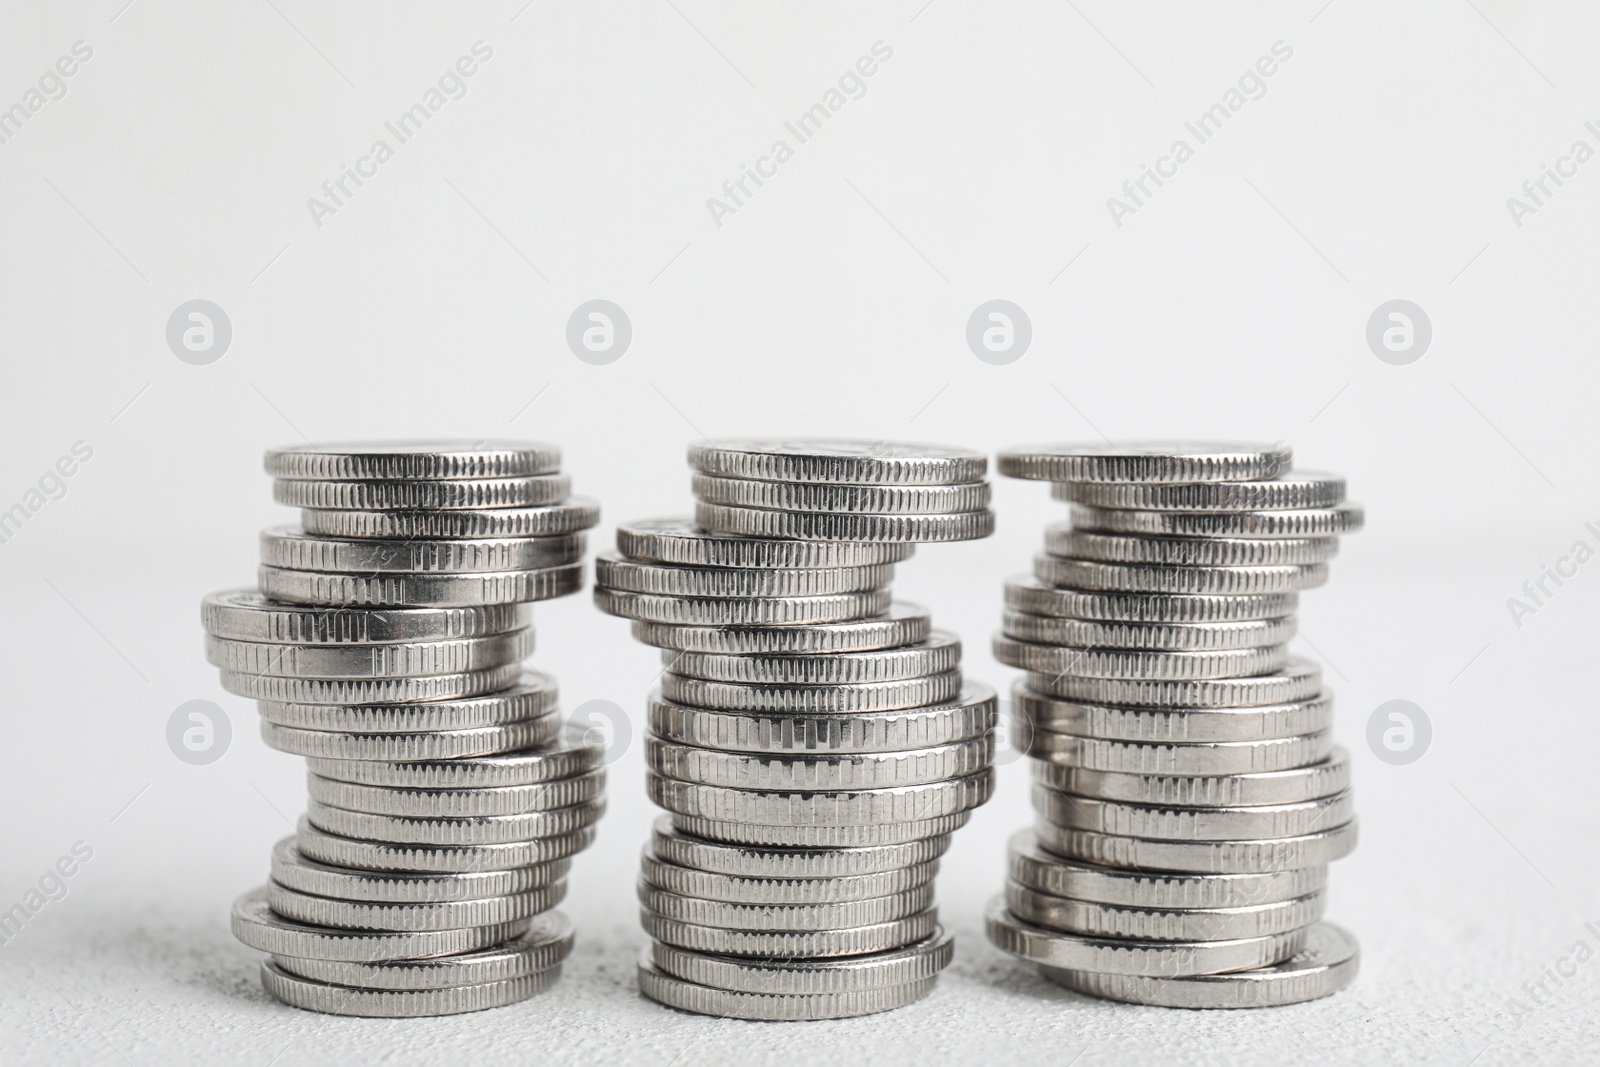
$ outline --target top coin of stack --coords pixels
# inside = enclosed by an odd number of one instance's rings
[[[1299,591],[1324,584],[1339,535],[1360,529],[1360,507],[1346,503],[1342,477],[1291,469],[1291,451],[1283,445],[1154,443],[1133,445],[1021,447],[1000,453],[1002,474],[1053,482],[1052,494],[1072,504],[1071,523],[1051,524],[1032,576],[1007,583],[1004,625],[993,644],[998,660],[1029,672],[1013,692],[1035,762],[1036,830],[1012,838],[1008,890],[989,907],[989,938],[1069,988],[1113,999],[1190,1008],[1283,1004],[1333,993],[1354,978],[1358,949],[1348,933],[1321,920],[1328,862],[1348,853],[1356,842],[1348,754],[1331,743],[1332,700],[1314,663],[1288,655]]]
[[[918,542],[968,540],[992,531],[985,456],[965,450],[863,441],[705,441],[690,448],[697,516],[626,523],[618,529],[618,551],[598,558],[595,595],[601,609],[633,620],[634,636],[663,650],[662,686],[649,700],[648,783],[652,799],[672,814],[659,820],[643,858],[639,890],[644,926],[654,940],[638,971],[643,992],[666,1005],[703,1013],[759,1019],[817,1019],[859,1015],[905,1005],[927,993],[951,955],[951,939],[939,928],[931,881],[951,835],[990,794],[995,694],[961,678],[959,640],[933,628],[926,610],[890,599],[892,569]]]
[[[309,758],[311,803],[298,832],[273,850],[270,884],[237,900],[232,925],[240,940],[271,955],[261,968],[265,988],[295,1006],[342,1014],[392,1016],[448,1014],[515,1002],[549,986],[572,943],[572,926],[553,908],[563,898],[569,857],[589,843],[602,807],[598,748],[562,729],[553,678],[522,666],[534,643],[527,604],[580,588],[585,529],[598,521],[594,503],[570,499],[555,447],[531,442],[462,441],[307,446],[268,452],[276,500],[302,508],[302,526],[270,528],[261,534],[260,588],[213,594],[203,604],[208,659],[220,668],[225,689],[258,699],[263,737],[271,746]]]

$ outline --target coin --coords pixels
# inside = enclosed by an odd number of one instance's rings
[[[856,826],[890,823],[908,824],[965,812],[986,802],[993,790],[993,774],[991,769],[967,777],[925,784],[891,788],[838,791],[776,792],[703,785],[669,779],[647,771],[647,791],[654,803],[674,813],[712,820],[782,827]]]
[[[488,669],[448,674],[394,678],[334,679],[289,678],[231,671],[220,671],[220,683],[228,692],[241,696],[282,703],[321,704],[386,704],[402,702],[455,699],[478,696],[508,687],[518,679],[522,669],[518,662]]]
[[[449,441],[387,441],[293,445],[266,451],[264,465],[266,472],[273,477],[297,479],[466,479],[523,477],[555,473],[560,470],[560,452],[556,445],[536,441],[474,440],[465,439]]]
[[[740,959],[695,952],[658,942],[649,949],[651,961],[659,971],[699,985],[740,992],[775,994],[855,993],[864,990],[890,988],[933,978],[948,965],[953,955],[953,938],[941,930],[924,941],[887,951],[839,959]]]
[[[1173,566],[1149,564],[1116,564],[1039,555],[1034,558],[1034,574],[1040,581],[1050,585],[1074,589],[1177,594],[1216,594],[1225,595],[1296,592],[1326,584],[1329,568],[1324,564],[1242,567]]]
[[[393,678],[417,675],[435,675],[489,669],[521,661],[533,652],[534,636],[531,627],[498,635],[445,641],[354,645],[304,645],[235,641],[209,637],[205,640],[207,661],[225,671],[302,678]]]
[[[1000,473],[1011,477],[1056,482],[1095,482],[1182,483],[1271,479],[1290,469],[1293,449],[1281,443],[1212,443],[1173,441],[1090,444],[1051,444],[1020,446],[1000,451],[996,465]]]
[[[1070,512],[1072,527],[1114,533],[1165,536],[1206,537],[1283,538],[1329,537],[1357,532],[1363,526],[1364,514],[1361,505],[1346,503],[1335,507],[1305,510],[1192,512],[1101,509],[1074,504]]]
[[[640,910],[641,924],[648,936],[657,941],[694,951],[741,957],[765,957],[779,959],[814,959],[855,956],[894,949],[919,942],[933,935],[938,928],[937,908],[931,908],[910,916],[881,923],[846,928],[793,931],[781,930],[739,930],[681,922],[660,916],[646,908]]]
[[[480,984],[433,989],[371,990],[312,981],[292,975],[270,959],[261,963],[262,985],[271,995],[293,1006],[331,1014],[378,1018],[410,1018],[464,1013],[512,1004],[544,991],[559,977],[560,964],[521,977]]]
[[[703,441],[690,445],[689,462],[696,469],[707,474],[768,481],[878,485],[942,485],[982,480],[987,470],[987,456],[975,450],[929,445],[867,440],[758,438]]]
[[[461,730],[405,733],[354,733],[284,727],[263,719],[260,724],[261,737],[272,748],[304,757],[338,760],[383,761],[444,760],[509,752],[549,744],[563,725],[556,715],[519,722]]]
[[[753,568],[843,568],[894,563],[910,557],[914,550],[911,544],[827,542],[756,538],[714,533],[698,526],[688,516],[634,521],[617,526],[617,549],[627,557],[694,566]]]
[[[447,873],[373,871],[332,866],[306,857],[299,852],[294,835],[275,844],[271,859],[272,882],[301,893],[347,900],[392,903],[412,903],[474,899],[514,895],[549,886],[563,879],[571,867],[568,859],[510,869]]]
[[[1167,623],[1112,622],[1089,619],[1067,618],[1008,610],[1003,615],[1002,631],[1007,637],[1024,642],[1082,648],[1192,651],[1255,648],[1284,644],[1296,634],[1294,617],[1228,622]]]
[[[1054,499],[1100,508],[1170,511],[1223,511],[1304,510],[1335,507],[1345,499],[1345,482],[1342,477],[1318,472],[1296,470],[1268,480],[1167,484],[1057,482],[1051,487]]]
[[[1330,745],[1331,754],[1315,763],[1297,760],[1288,768],[1259,771],[1190,774],[1163,772],[1128,772],[1040,762],[1034,765],[1034,779],[1064,792],[1111,801],[1196,808],[1292,804],[1332,797],[1348,789],[1352,778],[1348,751]]]
[[[202,624],[207,634],[225,640],[298,644],[365,644],[416,641],[460,640],[493,635],[528,627],[530,618],[526,606],[511,604],[452,607],[395,608],[380,612],[358,609],[292,604],[271,600],[256,589],[240,589],[209,594],[202,603]]]
[[[894,600],[883,613],[854,620],[826,623],[772,624],[672,624],[636,620],[632,626],[633,636],[643,643],[667,649],[734,654],[818,654],[878,650],[921,642],[931,635],[931,617],[924,607]]]
[[[662,697],[671,701],[696,707],[804,713],[877,711],[919,707],[955,699],[961,691],[962,679],[960,670],[949,670],[929,676],[891,681],[800,685],[765,685],[709,681],[685,676],[669,670],[662,673],[660,683]]]
[[[596,557],[596,583],[609,589],[657,595],[719,597],[814,596],[875,590],[886,586],[892,576],[892,565],[884,564],[854,567],[815,568],[742,568],[691,566],[630,559],[617,552],[608,552]]]
[[[508,724],[546,715],[556,709],[557,683],[551,676],[524,666],[514,685],[483,695],[422,703],[360,704],[313,704],[260,701],[258,706],[264,719],[275,724],[312,730],[340,730],[361,733],[403,733]]]
[[[1045,549],[1048,555],[1114,563],[1140,563],[1197,566],[1249,566],[1306,564],[1327,562],[1337,553],[1338,539],[1333,537],[1258,539],[1217,537],[1136,537],[1098,533],[1074,528],[1066,523],[1053,523],[1046,527]]]
[[[843,826],[811,825],[767,825],[675,813],[672,817],[673,825],[679,832],[721,842],[785,848],[825,848],[881,847],[946,837],[966,824],[970,817],[970,809],[950,815],[905,822],[884,822]]]
[[[598,738],[589,737],[575,724],[566,728],[562,737],[550,747],[475,757],[433,761],[398,762],[350,760],[309,760],[308,770],[323,777],[351,783],[413,789],[467,789],[526,786],[567,779],[590,772],[604,749]]]
[[[345,900],[306,894],[270,881],[267,886],[267,899],[272,911],[287,918],[310,924],[343,928],[411,931],[454,929],[496,925],[529,918],[558,904],[565,894],[565,881],[558,880],[550,885],[511,895],[473,899],[398,903]]]
[[[459,539],[455,540],[404,540],[340,539],[310,536],[295,526],[279,526],[260,532],[261,564],[293,570],[364,574],[374,572],[430,573],[451,574],[533,569],[579,562],[584,554],[585,537],[579,533],[545,537]]]
[[[805,880],[845,878],[891,873],[902,868],[932,865],[947,849],[950,841],[948,834],[896,844],[849,848],[773,848],[727,843],[696,837],[676,829],[671,815],[661,815],[654,821],[650,852],[665,861],[696,870],[744,878]]]
[[[1316,697],[1296,702],[1233,708],[1180,709],[1082,703],[1049,697],[1032,691],[1022,681],[1013,685],[1012,694],[1016,715],[1028,729],[1072,735],[1099,743],[1096,748],[1117,740],[1153,745],[1245,742],[1325,733],[1332,723],[1332,697],[1326,690]],[[1169,765],[1159,762],[1128,769],[1176,772],[1177,762]],[[1128,755],[1148,755],[1158,761],[1168,758],[1159,753],[1140,750]],[[1183,749],[1176,749],[1171,759],[1183,758]],[[1314,762],[1317,756],[1308,756],[1304,762]]]
[[[1026,734],[1027,753],[1048,766],[1077,768],[1085,771],[1151,775],[1194,775],[1229,776],[1286,771],[1326,757],[1333,749],[1331,732],[1233,742],[1145,743],[1077,736],[1039,729]]]
[[[342,606],[396,607],[485,605],[550,599],[575,592],[582,587],[583,569],[581,562],[539,569],[469,574],[406,574],[350,575],[290,570],[265,566],[258,568],[258,584],[268,597],[298,602]]]
[[[308,774],[308,794],[318,802],[343,809],[383,815],[454,818],[507,815],[564,808],[594,800],[601,794],[605,778],[603,768],[585,774],[534,784],[453,789],[415,789],[362,785],[325,778],[314,773]]]
[[[675,894],[743,904],[807,904],[859,900],[893,895],[923,886],[932,880],[938,869],[936,862],[871,874],[799,879],[754,878],[695,870],[660,859],[647,846],[641,858],[641,876],[651,885]]]
[[[1348,791],[1303,802],[1230,807],[1193,807],[1135,804],[1066,793],[1036,782],[1032,794],[1035,810],[1059,827],[1152,840],[1191,842],[1301,837],[1347,823],[1353,816],[1353,797]]]
[[[1321,918],[1326,904],[1321,893],[1291,900],[1212,909],[1160,909],[1130,908],[1052,896],[1012,882],[1006,886],[1005,900],[1010,913],[1025,922],[1051,930],[1088,937],[1123,938],[1150,941],[1192,941],[1205,942],[1276,935],[1303,929]]]
[[[739,507],[696,502],[695,521],[709,529],[746,536],[863,542],[945,542],[976,539],[988,536],[994,529],[994,514],[987,510],[945,514],[852,514],[786,511]]]
[[[458,818],[434,818],[382,815],[336,808],[308,799],[307,817],[313,825],[331,834],[402,844],[452,845],[509,844],[539,838],[563,836],[596,823],[604,810],[603,802],[593,801],[564,808],[507,815]]]
[[[543,506],[561,503],[570,493],[570,480],[566,475],[552,474],[514,478],[430,480],[355,481],[274,479],[272,496],[277,503],[299,508],[330,510],[379,510],[488,509]]]
[[[296,846],[303,856],[329,865],[385,871],[456,873],[509,869],[548,863],[570,857],[588,847],[595,835],[592,825],[565,834],[501,843],[454,843],[441,845],[365,840],[323,831],[303,817],[298,821]]]
[[[737,479],[700,474],[693,477],[692,488],[696,499],[705,504],[788,511],[859,515],[931,515],[983,511],[991,500],[987,481],[931,486],[825,484]]]
[[[291,956],[326,960],[362,962],[448,955],[491,947],[518,936],[528,928],[526,918],[487,926],[414,931],[352,930],[305,923],[284,916],[269,907],[267,887],[259,887],[240,896],[233,903],[229,925],[235,938],[249,947],[278,956]]]
[[[1209,679],[1261,674],[1282,668],[1288,660],[1287,646],[1214,650],[1160,650],[1081,648],[1027,642],[997,634],[991,643],[995,658],[1002,663],[1033,672],[1057,675],[1076,675],[1101,678],[1154,679]]]
[[[307,534],[334,537],[400,539],[427,538],[441,539],[534,537],[570,534],[597,525],[600,514],[598,503],[588,498],[571,497],[560,503],[542,507],[413,511],[389,510],[334,510],[307,508],[301,510],[301,525]]]
[[[879,897],[808,904],[739,904],[667,892],[641,879],[636,887],[641,905],[664,918],[692,924],[744,930],[772,931],[777,930],[800,931],[847,928],[887,922],[921,912],[932,904],[932,887],[926,884],[894,894]]]
[[[1166,871],[1227,874],[1238,873],[1268,873],[1307,867],[1321,867],[1350,853],[1357,842],[1356,821],[1297,837],[1227,841],[1160,841],[1058,827],[1042,818],[1034,826],[1041,848],[1064,857],[1109,866]]]
[[[736,753],[664,741],[656,737],[646,737],[646,764],[659,775],[693,783],[731,788],[805,792],[889,788],[929,784],[982,772],[992,763],[993,737],[987,736],[935,747],[893,753],[824,755]]]
[[[908,680],[958,669],[961,655],[960,639],[947,631],[933,631],[926,641],[891,649],[852,653],[763,655],[666,651],[662,656],[663,666],[679,675],[707,681],[796,685],[856,683]]]
[[[1030,575],[1014,577],[1005,585],[1005,603],[1008,608],[1033,614],[1117,622],[1154,623],[1209,623],[1233,621],[1279,619],[1293,614],[1298,604],[1298,592],[1240,595],[1215,595],[1095,592],[1055,588]]]
[[[640,962],[638,977],[641,992],[656,1001],[681,1010],[718,1017],[765,1021],[793,1021],[849,1018],[891,1010],[915,1002],[932,990],[935,978],[900,986],[846,993],[780,994],[748,993],[714,989],[672,977],[654,968],[647,959]]]
[[[890,608],[891,596],[887,589],[828,595],[784,597],[697,597],[657,595],[627,592],[596,585],[594,592],[595,605],[602,611],[634,620],[677,625],[798,625],[859,620],[882,614]]]
[[[1028,686],[1035,691],[1051,696],[1093,703],[1164,707],[1207,708],[1289,703],[1314,698],[1321,690],[1321,672],[1317,665],[1301,657],[1290,657],[1287,664],[1276,672],[1249,677],[1172,681],[1096,678],[1073,675],[1028,674]]]

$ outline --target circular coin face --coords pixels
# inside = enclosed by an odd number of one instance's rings
[[[865,439],[751,438],[704,441],[689,446],[689,463],[700,472],[722,476],[777,481],[875,485],[942,485],[982,480],[987,470],[987,455],[971,449]]]

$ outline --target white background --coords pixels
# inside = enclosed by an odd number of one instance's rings
[[[1587,1059],[1600,1032],[1591,965],[1526,990],[1596,935],[1594,635],[1600,564],[1588,565],[1518,628],[1505,603],[1600,519],[1593,475],[1595,233],[1600,162],[1590,163],[1517,228],[1505,203],[1600,118],[1595,11],[1575,2],[1033,3],[461,3],[149,0],[38,4],[15,0],[0,21],[0,106],[10,106],[80,39],[94,54],[0,151],[0,317],[5,365],[0,509],[14,504],[79,439],[94,456],[0,551],[0,656],[7,719],[0,759],[0,906],[10,906],[79,839],[95,856],[0,954],[0,1057],[9,1063],[668,1062],[1077,1062],[1504,1063]],[[431,1022],[340,1020],[287,1009],[259,990],[255,955],[228,936],[229,901],[264,878],[270,846],[303,807],[303,764],[260,743],[250,702],[225,695],[201,656],[200,596],[252,581],[258,527],[289,521],[259,467],[263,447],[310,438],[519,435],[559,441],[578,490],[604,503],[603,548],[615,520],[688,510],[687,441],[750,432],[883,436],[993,448],[1036,439],[1216,437],[1291,441],[1303,466],[1340,470],[1370,518],[1335,561],[1332,584],[1303,598],[1301,652],[1322,657],[1356,765],[1363,845],[1334,869],[1331,916],[1361,936],[1364,968],[1354,989],[1318,1004],[1264,1012],[1192,1013],[1114,1005],[1058,992],[983,941],[980,910],[1001,884],[1005,837],[1028,821],[1024,765],[1006,767],[999,795],[957,836],[938,889],[959,955],[931,998],[890,1016],[801,1027],[731,1023],[672,1013],[637,996],[634,872],[649,821],[637,742],[615,769],[600,842],[576,863],[568,905],[581,939],[557,990],[509,1010]],[[1006,574],[1022,570],[1060,508],[1039,484],[999,481],[993,539],[919,550],[896,584],[964,638],[972,677],[1010,684],[987,650]],[[538,607],[539,665],[560,676],[567,706],[602,697],[638,712],[657,660],[582,596]],[[338,213],[315,226],[305,203],[481,39],[494,56]],[[1120,229],[1105,204],[1279,40],[1294,50],[1266,86]],[[705,204],[880,40],[894,57],[720,228]],[[167,751],[166,718],[189,699],[217,700],[233,719],[233,746],[219,763],[192,768]],[[990,298],[1014,300],[1032,317],[1033,347],[1009,367],[980,363],[963,340],[967,315]],[[1394,697],[1426,708],[1435,739],[1419,763],[1390,767],[1365,747],[1367,716]],[[618,363],[591,367],[566,349],[567,315],[594,297],[626,308],[635,340]],[[167,316],[195,297],[224,307],[235,336],[220,362],[191,367],[167,349]],[[1391,367],[1367,349],[1367,316],[1396,297],[1425,308],[1435,339],[1418,363]]]

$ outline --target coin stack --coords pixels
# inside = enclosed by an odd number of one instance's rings
[[[1022,447],[1001,452],[998,469],[1008,476],[1053,482],[1053,496],[1071,504],[1071,522],[1050,524],[1032,576],[1008,582],[1003,627],[993,643],[997,659],[1029,673],[1014,688],[1015,709],[1034,759],[1036,828],[1010,840],[1007,892],[992,902],[986,915],[989,939],[1071,990],[1139,1004],[1194,1008],[1230,1008],[1289,1004],[1329,995],[1353,981],[1359,955],[1354,937],[1322,919],[1328,863],[1349,853],[1356,843],[1348,753],[1331,742],[1332,698],[1313,663],[1288,654],[1299,591],[1324,584],[1339,535],[1360,529],[1362,510],[1344,502],[1345,483],[1339,476],[1291,470],[1291,450],[1280,445],[1158,443],[1134,445]]]
[[[572,944],[572,926],[558,910],[571,857],[590,843],[603,805],[599,750],[561,720],[554,679],[521,663],[534,647],[529,602],[576,592],[582,585],[583,530],[599,521],[595,503],[570,497],[556,447],[534,442],[450,441],[295,446],[265,454],[276,501],[301,508],[301,527],[268,528],[261,534],[260,588],[212,594],[202,605],[208,656],[229,692],[258,700],[263,738],[273,748],[307,757],[310,801],[296,833],[274,846],[269,884],[236,900],[231,925],[239,941],[270,954],[260,967],[264,988],[293,1006],[344,1015],[399,1017],[449,1014],[515,1003],[550,986]]]
[[[933,628],[925,608],[891,600],[892,564],[910,557],[915,543],[977,539],[993,531],[983,453],[880,441],[709,441],[690,448],[696,517],[646,520],[618,527],[618,551],[597,557],[595,599],[603,611],[631,619],[635,638],[664,650],[660,688],[650,696],[646,783],[652,800],[665,809],[644,852],[639,887],[643,924],[652,941],[638,968],[642,992],[665,1005],[702,1014],[773,1020],[843,1018],[901,1007],[925,995],[951,957],[952,942],[938,923],[932,880],[951,835],[990,794],[996,702],[992,689],[962,680],[958,638]]]

